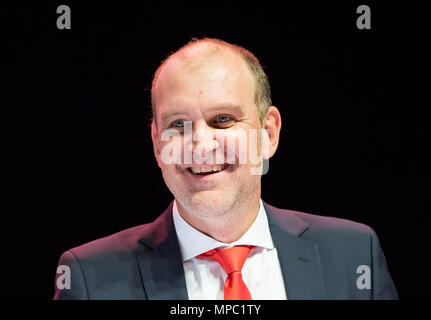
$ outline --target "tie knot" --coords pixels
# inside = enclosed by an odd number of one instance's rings
[[[221,265],[228,275],[234,272],[241,272],[243,266],[247,257],[252,249],[256,248],[256,246],[242,245],[238,245],[233,247],[222,249],[213,249],[206,252],[198,256],[201,257],[210,257],[217,261]]]

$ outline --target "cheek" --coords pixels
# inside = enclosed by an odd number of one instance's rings
[[[177,186],[182,183],[179,183],[181,176],[178,171],[176,166],[174,165],[164,165],[161,169],[165,182],[169,189],[170,188],[177,188]]]
[[[223,143],[226,156],[227,154],[228,163],[243,164],[249,164],[250,138],[252,138],[252,143],[254,139],[255,140],[252,136],[256,134],[252,132],[255,129],[236,128],[232,129],[223,130],[223,134],[220,136],[219,143]]]
[[[181,162],[183,151],[183,146],[182,139],[179,135],[179,137],[172,137],[167,141],[160,141],[159,146],[158,155],[158,159],[159,165],[165,167],[169,167],[176,164],[180,164]]]

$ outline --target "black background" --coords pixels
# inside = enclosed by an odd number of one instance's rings
[[[425,137],[427,102],[417,98],[430,81],[417,82],[423,72],[424,44],[428,41],[418,17],[421,9],[411,5],[384,4],[370,1],[277,4],[268,2],[209,2],[205,4],[186,2],[141,2],[105,1],[92,4],[66,1],[22,4],[1,9],[2,74],[6,80],[2,87],[1,107],[3,175],[2,244],[2,298],[52,299],[54,291],[54,279],[58,258],[67,249],[130,227],[152,221],[166,208],[172,199],[153,157],[149,127],[150,109],[150,87],[152,76],[161,60],[194,37],[215,37],[241,45],[255,53],[265,68],[271,84],[273,103],[281,111],[283,123],[279,149],[270,162],[269,173],[263,177],[262,198],[273,206],[350,219],[370,225],[378,234],[401,300],[429,298],[430,276],[426,258],[429,254],[428,225],[425,196],[425,152],[429,145]],[[72,30],[56,29],[56,7],[61,4],[69,5],[72,12]],[[371,30],[358,30],[356,9],[361,3],[371,6]]]

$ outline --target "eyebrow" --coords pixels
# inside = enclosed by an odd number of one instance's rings
[[[229,105],[231,104],[225,105],[221,104],[211,109],[210,112],[213,113],[222,111],[226,111],[234,113],[243,117],[244,113],[239,105]]]
[[[213,114],[223,111],[235,114],[240,117],[244,116],[244,113],[239,105],[225,104],[219,104],[207,112]],[[188,112],[180,111],[174,111],[172,112],[163,114],[161,117],[161,122],[164,127],[168,121],[169,122],[170,119],[180,115],[186,115],[187,113]]]
[[[170,118],[174,117],[178,115],[182,115],[186,113],[185,112],[175,111],[174,112],[168,113],[166,113],[161,116],[161,121],[163,125],[169,118]]]

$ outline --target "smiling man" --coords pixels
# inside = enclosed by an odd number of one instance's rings
[[[216,39],[206,38],[192,41],[167,58],[155,72],[152,89],[152,104],[153,118],[151,128],[154,154],[166,184],[175,198],[169,206],[154,222],[129,229],[66,251],[61,257],[59,265],[66,265],[70,271],[70,286],[64,286],[67,274],[57,274],[55,299],[305,299],[397,299],[397,293],[387,269],[386,262],[375,232],[368,226],[351,221],[279,209],[266,204],[261,198],[261,176],[269,159],[277,150],[281,127],[281,114],[271,102],[268,80],[256,57],[250,52],[238,46]]]
[[[270,155],[274,153],[277,147],[281,123],[280,114],[276,107],[270,105],[269,92],[256,91],[256,78],[242,55],[256,63],[246,52],[238,48],[227,50],[228,46],[213,40],[207,40],[190,44],[169,58],[159,69],[154,78],[153,91],[153,111],[152,136],[155,154],[166,184],[175,197],[179,213],[190,225],[217,240],[228,243],[238,240],[249,228],[255,219],[260,205],[260,176],[251,174],[254,165],[249,161],[240,165],[238,150],[229,149],[226,141],[240,140],[248,145],[247,132],[257,132],[262,126],[268,130]],[[185,121],[190,121],[194,131],[194,137],[181,135],[174,137],[181,146],[181,150],[192,150],[199,147],[201,157],[205,159],[205,154],[213,155],[213,159],[222,158],[230,151],[235,160],[230,164],[223,160],[220,165],[222,170],[207,174],[197,173],[196,169],[213,167],[213,163],[194,164],[194,156],[190,164],[176,164],[176,158],[166,165],[161,156],[161,151],[169,142],[160,140],[162,131],[172,128],[183,131]],[[261,78],[266,77],[262,71]],[[266,85],[263,90],[269,90]]]

